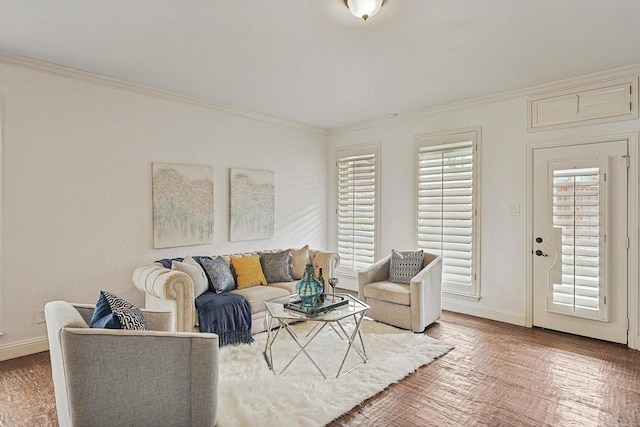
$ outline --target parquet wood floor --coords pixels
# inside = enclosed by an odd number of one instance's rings
[[[445,312],[441,320],[427,329],[426,334],[456,347],[450,353],[417,371],[331,423],[330,427],[394,426],[640,426],[640,353],[624,346],[535,328],[530,329],[453,313]],[[0,362],[0,426],[56,426],[57,422],[48,352]]]

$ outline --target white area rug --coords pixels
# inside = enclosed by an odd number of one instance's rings
[[[347,347],[347,341],[340,340],[330,327],[326,327],[307,349],[329,378],[325,380],[308,359],[302,353],[283,374],[275,375],[268,367],[263,354],[267,333],[255,334],[255,343],[221,347],[218,419],[217,427],[272,426],[323,426],[384,389],[392,383],[397,382],[420,367],[447,353],[453,347],[441,344],[424,334],[417,334],[365,319],[362,326],[362,333],[369,361],[365,365],[352,349],[345,365],[347,369],[360,364],[357,368],[338,379],[334,379]],[[297,350],[290,337],[283,332],[274,345],[273,350],[275,366],[279,373]],[[309,328],[310,322],[293,326],[298,334]]]

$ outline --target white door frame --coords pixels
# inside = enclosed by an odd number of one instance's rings
[[[628,190],[628,233],[630,240],[628,254],[628,298],[627,315],[629,320],[628,337],[628,348],[637,349],[640,341],[639,334],[639,312],[640,307],[639,294],[640,272],[638,267],[640,250],[640,228],[638,224],[640,219],[639,189],[640,185],[639,164],[638,133],[624,133],[626,134],[609,135],[582,139],[556,140],[541,142],[532,142],[527,144],[527,198],[528,206],[526,212],[526,297],[525,327],[533,327],[533,208],[534,204],[533,183],[533,170],[534,152],[539,149],[595,143],[626,140],[629,147],[630,160]]]

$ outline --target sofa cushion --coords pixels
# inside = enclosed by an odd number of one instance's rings
[[[389,281],[381,281],[369,284],[364,287],[364,297],[392,303],[409,306],[410,304],[410,285],[397,283]]]
[[[267,285],[267,281],[264,276],[260,262],[259,256],[257,254],[239,257],[231,256],[231,262],[236,273],[238,289],[241,289],[258,285]]]
[[[307,264],[311,262],[309,258],[309,247],[310,246],[306,245],[299,249],[291,249],[291,271],[292,279],[297,280],[301,279],[304,275],[305,269]]]
[[[212,292],[219,293],[227,292],[236,288],[236,284],[228,264],[221,256],[214,259],[207,257],[201,257],[200,261],[209,279],[210,289]]]
[[[394,249],[393,249],[391,255],[389,277],[388,281],[405,284],[409,284],[412,278],[422,270],[424,259],[424,252],[421,250],[405,255]]]
[[[93,328],[121,329],[134,330],[146,330],[147,328],[145,320],[141,310],[133,305],[111,293],[106,291],[100,291],[100,295],[90,322],[89,326]]]
[[[262,253],[259,255],[263,273],[268,283],[292,281],[291,270],[290,266],[291,254],[290,250],[272,253],[268,252]]]
[[[296,293],[296,289],[295,289],[298,282],[299,281],[289,281],[287,282],[278,282],[270,283],[269,286],[272,287],[277,287],[285,290],[290,294]]]
[[[244,296],[250,304],[252,314],[255,315],[255,313],[262,312],[265,310],[264,301],[270,299],[290,295],[290,292],[282,288],[273,286],[258,286],[250,288],[236,289],[231,292],[237,294]]]
[[[191,256],[186,256],[183,262],[177,261],[172,261],[172,269],[183,272],[190,276],[194,285],[194,299],[203,293],[209,289],[209,283],[207,277],[203,269]]]

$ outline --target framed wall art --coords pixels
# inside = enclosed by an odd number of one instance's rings
[[[153,219],[154,248],[162,248],[213,243],[214,223],[214,194],[213,167],[205,165],[195,165],[164,163],[154,163],[152,165]]]
[[[237,169],[233,167],[230,171],[230,241],[267,239],[274,237],[275,219],[275,191],[274,172],[265,170]]]

